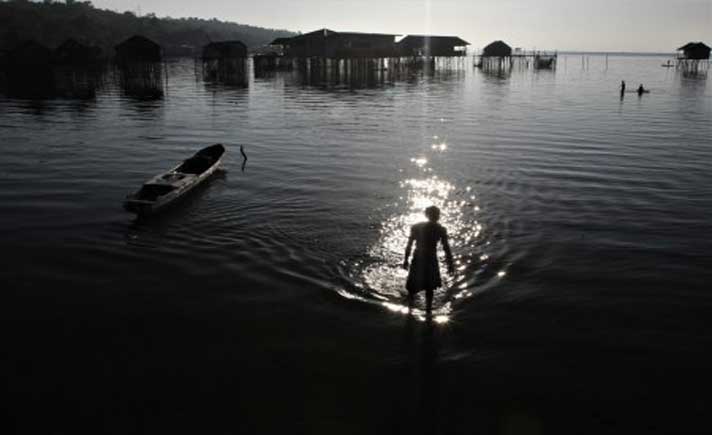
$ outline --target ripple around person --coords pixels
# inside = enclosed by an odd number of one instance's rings
[[[366,253],[358,258],[343,259],[338,266],[340,274],[346,284],[337,290],[340,295],[349,299],[380,305],[391,311],[403,314],[411,314],[420,320],[425,320],[430,316],[436,323],[445,323],[449,321],[457,305],[472,297],[492,279],[502,277],[494,273],[487,273],[492,259],[486,251],[489,244],[485,238],[483,225],[476,218],[481,211],[471,187],[459,188],[454,184],[427,171],[423,159],[412,159],[412,163],[418,168],[420,177],[408,178],[401,181],[399,186],[407,192],[395,203],[387,207],[386,219],[379,224],[379,234],[375,242],[369,246]],[[405,287],[408,273],[402,266],[404,253],[408,240],[411,226],[425,220],[424,209],[436,205],[441,211],[441,222],[448,232],[453,254],[454,275],[446,274],[447,258],[442,254],[438,255],[438,266],[443,285],[435,290],[432,313],[428,316],[424,294],[419,293],[410,301]]]

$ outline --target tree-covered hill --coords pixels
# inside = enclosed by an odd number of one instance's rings
[[[20,41],[32,39],[53,49],[70,37],[84,43],[101,47],[105,54],[112,55],[114,45],[135,34],[141,34],[160,44],[167,55],[190,55],[196,53],[209,41],[238,39],[251,48],[262,46],[277,37],[295,35],[289,31],[263,28],[214,19],[184,18],[159,18],[152,14],[138,17],[132,12],[119,13],[114,11],[98,9],[92,6],[91,2],[77,2],[70,0],[62,3],[46,0],[42,3],[25,0],[0,1],[0,49],[10,49]]]

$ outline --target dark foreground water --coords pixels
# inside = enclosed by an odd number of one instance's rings
[[[627,57],[591,58],[583,70],[580,56],[561,57],[558,70],[497,75],[467,68],[370,86],[303,85],[296,73],[251,80],[248,89],[212,87],[196,80],[191,61],[171,63],[166,97],[152,101],[133,100],[109,89],[90,101],[0,99],[0,214],[3,344],[8,413],[16,433],[307,433],[311,434],[420,433],[436,434],[545,433],[703,433],[709,430],[712,347],[712,170],[712,77],[688,77],[661,66],[662,57]],[[440,204],[458,263],[457,273],[436,296],[435,321],[424,322],[421,299],[409,316],[401,293],[406,273],[399,269],[409,225],[420,220],[423,207]],[[201,147],[217,142],[227,144],[226,170],[165,215],[138,221],[120,208],[124,195]],[[643,82],[651,94],[618,96],[620,79],[631,89]],[[240,171],[239,144],[250,157],[244,172]]]

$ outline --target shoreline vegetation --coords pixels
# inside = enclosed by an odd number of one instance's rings
[[[94,7],[90,1],[83,2],[69,1],[60,3],[48,0],[41,2],[34,2],[27,0],[0,1],[0,51],[12,49],[23,41],[33,40],[51,49],[55,48],[70,38],[85,44],[100,47],[104,56],[112,56],[116,44],[136,34],[142,35],[158,43],[162,47],[164,56],[193,56],[199,54],[203,46],[212,41],[227,40],[241,40],[249,49],[262,46],[279,37],[291,37],[297,33],[279,29],[271,29],[215,19],[158,17],[151,13],[140,16],[128,11],[122,13]]]

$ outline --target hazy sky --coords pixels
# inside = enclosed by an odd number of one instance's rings
[[[511,45],[528,49],[631,51],[672,51],[687,42],[701,40],[712,46],[712,0],[395,0],[199,0],[93,0],[94,6],[121,11],[130,10],[144,14],[152,12],[159,16],[215,18],[260,26],[306,32],[326,27],[333,30],[406,34],[424,34],[458,35],[478,49],[495,39],[503,39]]]

